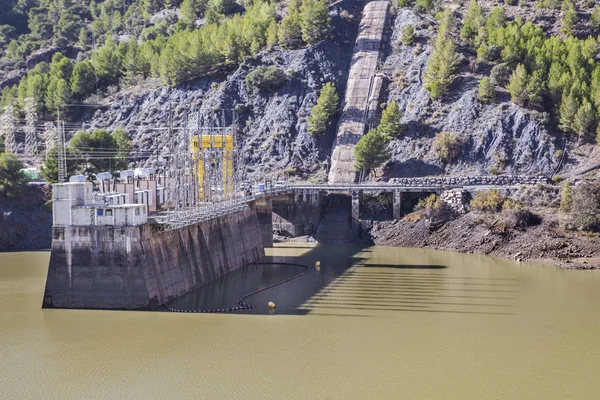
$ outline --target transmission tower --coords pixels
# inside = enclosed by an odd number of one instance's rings
[[[6,151],[15,154],[16,152],[15,131],[14,112],[14,108],[12,105],[4,106],[3,115],[2,113],[0,124],[5,143],[5,147]]]
[[[38,156],[38,152],[36,128],[35,124],[36,120],[36,111],[35,102],[33,98],[29,97],[25,99],[25,116],[26,120],[25,133],[25,155],[29,158],[31,163],[33,163],[37,160]]]
[[[66,178],[67,170],[66,164],[65,143],[65,138],[64,123],[58,119],[57,122],[57,153],[58,175],[58,182],[61,183],[65,182]]]
[[[43,136],[45,145],[46,153],[46,158],[49,152],[56,147],[57,143],[57,130],[55,124],[51,122],[46,122],[44,125],[44,131]]]

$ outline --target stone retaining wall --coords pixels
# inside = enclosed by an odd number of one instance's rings
[[[542,184],[546,184],[550,182],[548,178],[541,176],[523,176],[517,175],[511,176],[501,175],[493,176],[456,177],[426,177],[404,178],[391,178],[388,183],[393,184],[399,184],[409,186],[474,186],[478,185],[493,186],[529,185]]]

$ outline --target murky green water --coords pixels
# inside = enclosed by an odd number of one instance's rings
[[[275,260],[297,260],[312,265],[320,259],[322,269],[247,300],[257,305],[256,314],[268,314],[267,300],[277,303],[274,315],[192,314],[67,310],[44,310],[40,309],[49,253],[0,254],[0,399],[170,399],[174,398],[241,399],[600,399],[600,343],[600,273],[592,271],[566,271],[477,256],[423,250],[376,247],[321,246],[316,249],[304,244],[277,247],[267,253]],[[187,300],[189,305],[233,303],[238,296],[231,284],[238,284],[241,291],[269,283],[274,276],[286,276],[294,271],[264,270],[246,273],[247,279],[233,278],[221,285],[212,286],[210,296],[198,292]]]

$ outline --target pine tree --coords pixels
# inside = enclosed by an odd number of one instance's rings
[[[196,8],[196,0],[183,0],[180,6],[180,10],[182,14],[183,20],[190,26],[194,25],[198,15]]]
[[[0,193],[1,193],[8,197],[14,197],[22,194],[27,186],[28,178],[21,171],[22,165],[18,158],[12,154],[4,152],[0,154]]]
[[[572,0],[564,0],[562,6],[562,11],[564,18],[562,32],[567,35],[573,35],[573,29],[578,20],[576,8]]]
[[[446,94],[452,80],[452,76],[459,62],[459,58],[454,44],[452,41],[450,33],[454,25],[454,16],[452,11],[446,10],[441,16],[441,22],[439,26],[438,32],[432,55],[426,69],[424,76],[424,86],[429,92],[432,99],[438,98]]]
[[[278,37],[277,24],[275,20],[273,19],[269,25],[266,32],[267,35],[266,39],[266,43],[268,48],[272,48],[273,46],[277,45],[278,41]]]
[[[294,12],[284,17],[282,21],[279,26],[279,30],[278,34],[279,38],[279,42],[282,47],[289,49],[293,49],[297,48],[302,45],[302,30],[300,24],[300,18],[298,13]]]
[[[572,202],[572,195],[571,188],[570,184],[566,181],[562,184],[561,191],[561,195],[560,210],[565,212],[569,212],[571,210]]]
[[[41,111],[44,103],[44,94],[45,86],[43,76],[36,74],[31,75],[28,79],[27,96],[34,99],[34,103],[37,111]]]
[[[477,2],[477,0],[471,0],[464,22],[463,26],[460,31],[460,38],[472,44],[474,38],[477,36],[480,30],[483,26],[485,22],[485,18],[481,6]]]
[[[594,123],[594,112],[593,108],[591,104],[588,100],[584,98],[581,103],[581,104],[574,117],[573,122],[573,129],[578,135],[580,139],[591,133]]]
[[[64,110],[67,104],[70,103],[71,97],[71,92],[68,84],[66,80],[62,79],[58,79],[56,82],[56,91],[54,95],[54,106],[59,109]]]
[[[313,134],[322,134],[326,132],[327,124],[332,116],[336,113],[339,101],[339,97],[332,82],[327,82],[322,88],[316,105],[312,108],[311,113],[307,118],[309,125],[308,130]]]
[[[382,113],[381,119],[377,129],[380,133],[389,137],[398,137],[403,131],[404,126],[401,122],[402,114],[397,103],[395,102],[390,102],[386,107]]]
[[[107,86],[111,84],[116,83],[121,73],[121,57],[117,49],[117,45],[110,35],[104,45],[92,54],[91,61],[98,78],[101,85]]]
[[[590,20],[591,24],[592,24],[593,28],[597,30],[600,29],[600,6],[596,6],[592,13]]]
[[[414,32],[415,34],[414,28],[412,24],[407,24],[403,30],[402,32],[401,41],[405,46],[409,46],[413,44],[414,42]]]
[[[95,91],[96,83],[96,77],[94,69],[90,61],[86,60],[76,64],[73,70],[73,73],[71,81],[71,90],[73,94],[79,98],[85,98]]]
[[[88,28],[83,26],[80,30],[79,34],[78,43],[79,46],[84,48],[90,45],[91,44],[91,40]]]
[[[324,0],[304,0],[300,8],[300,24],[302,31],[302,38],[305,43],[310,44],[329,37],[331,28],[331,22],[329,17],[327,5]]]
[[[491,103],[495,100],[496,94],[495,89],[491,82],[491,80],[487,77],[483,77],[480,82],[478,89],[478,99],[483,103]]]
[[[127,49],[123,62],[123,74],[127,83],[131,84],[135,78],[137,76],[141,74],[138,64],[138,55],[137,57],[138,49],[137,42],[134,38],[128,42]]]
[[[527,93],[527,105],[535,107],[542,108],[543,104],[545,89],[545,83],[542,74],[541,70],[535,70],[529,77],[526,89]]]
[[[53,57],[50,66],[50,79],[61,79],[70,82],[71,77],[74,66],[73,62],[69,59],[65,57],[60,53],[56,53]]]
[[[559,116],[560,128],[566,131],[574,131],[574,120],[578,110],[578,103],[576,98],[572,92],[567,94],[566,90],[563,94],[559,110]]]
[[[523,106],[525,106],[527,101],[527,93],[526,89],[527,83],[527,73],[523,64],[519,64],[511,76],[507,88],[511,96],[511,101],[516,104]]]
[[[56,147],[48,151],[44,164],[41,168],[42,175],[47,182],[51,184],[58,182],[58,170],[57,151]]]
[[[118,151],[117,152],[115,169],[123,169],[127,168],[128,164],[128,158],[129,152],[131,148],[131,142],[126,132],[123,129],[119,128],[114,131],[112,135],[116,143]]]
[[[356,160],[355,168],[358,172],[362,170],[369,172],[382,165],[391,158],[391,153],[388,147],[390,138],[377,130],[371,130],[360,139],[354,149],[354,153]]]

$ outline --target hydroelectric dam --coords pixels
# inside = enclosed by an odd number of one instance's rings
[[[365,193],[392,193],[393,218],[398,219],[411,208],[404,207],[403,199],[412,194],[438,193],[443,198],[457,198],[443,193],[464,192],[521,185],[533,185],[546,180],[540,177],[504,176],[463,178],[413,178],[391,183],[334,185],[312,184],[268,188],[253,195],[241,195],[227,201],[199,203],[193,207],[162,211],[170,200],[164,193],[165,178],[150,176],[143,179],[108,179],[96,183],[97,191],[89,181],[54,184],[53,193],[53,243],[43,303],[46,308],[134,309],[155,309],[232,271],[258,261],[264,256],[264,248],[272,246],[274,231],[292,236],[311,235],[321,242],[351,241],[360,234],[363,222],[361,218],[361,202]]]

